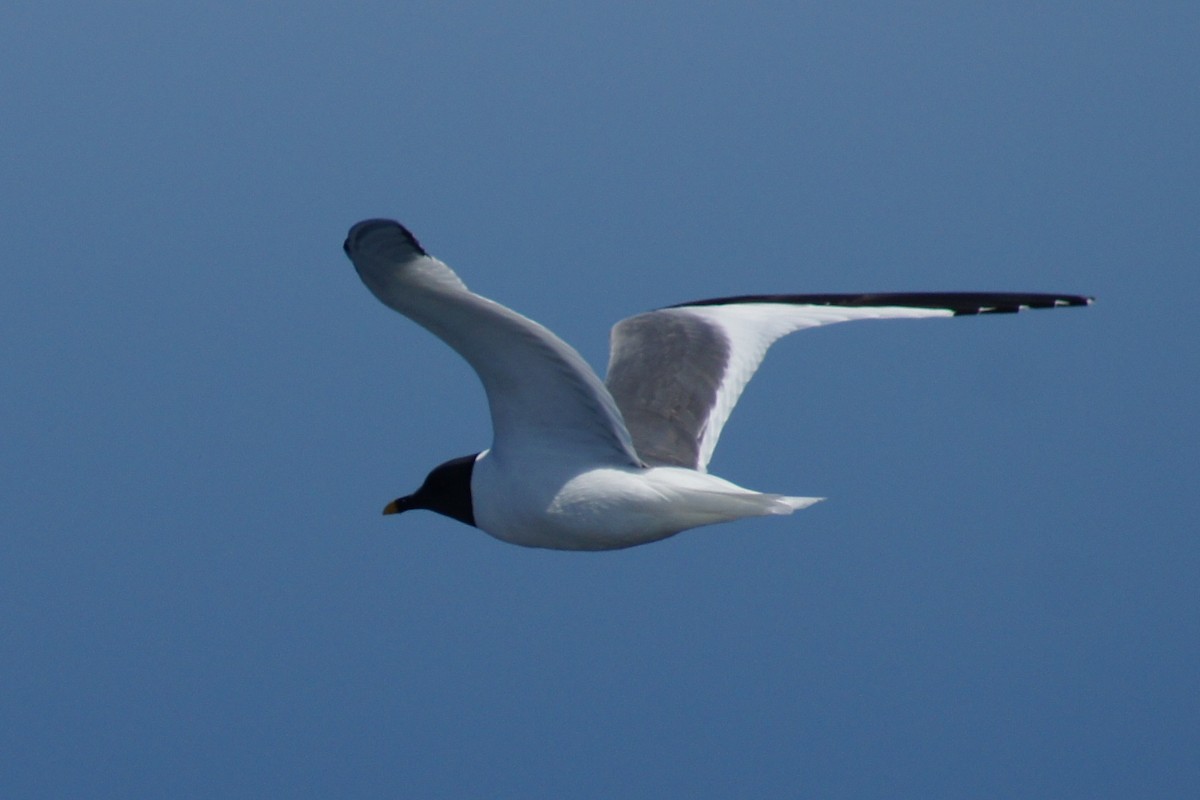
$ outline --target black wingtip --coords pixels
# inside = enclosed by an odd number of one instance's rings
[[[956,316],[1003,313],[1015,313],[1029,309],[1033,309],[1088,306],[1094,302],[1094,298],[1089,296],[1040,294],[998,293],[979,295],[977,304],[973,296],[959,306],[950,308]]]
[[[1015,313],[1024,309],[1066,307],[1092,305],[1094,298],[1087,296],[1033,293],[933,292],[905,293],[821,294],[797,295],[749,295],[709,299],[677,304],[669,307],[705,306],[772,303],[795,305],[843,306],[850,307],[899,307],[941,309],[951,311],[955,316],[1003,313]]]
[[[379,218],[362,220],[351,227],[343,244],[344,251],[348,254],[357,247],[364,237],[381,230],[394,229],[404,237],[409,246],[421,255],[428,255],[414,235],[402,224],[394,220]]]

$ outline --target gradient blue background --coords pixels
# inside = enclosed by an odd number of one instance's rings
[[[1200,789],[1200,554],[1196,521],[1200,188],[1200,7],[1193,3],[829,4],[542,3],[166,4],[7,3],[0,12],[1,463],[0,500],[0,793],[2,797],[1195,797]],[[603,369],[609,325],[628,314],[683,300],[739,293],[981,289],[1094,293],[1095,307],[1006,317],[844,325],[798,335],[777,345],[726,429],[713,471],[754,488],[831,498],[797,516],[708,528],[627,552],[579,555],[516,549],[430,513],[381,518],[383,503],[415,487],[432,464],[488,445],[489,423],[475,376],[438,341],[373,300],[339,249],[348,226],[371,215],[399,218],[476,290],[548,324]]]

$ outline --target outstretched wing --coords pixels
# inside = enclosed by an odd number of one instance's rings
[[[610,360],[606,384],[620,409],[639,455],[648,464],[681,466],[705,471],[723,427],[742,392],[773,342],[786,334],[807,328],[858,319],[916,318],[1016,312],[1022,309],[1088,305],[1091,298],[1065,295],[1005,293],[882,293],[878,294],[758,295],[700,300],[642,314],[621,321],[612,330]]]
[[[617,407],[601,381],[577,352],[543,326],[493,301],[471,292],[448,266],[428,254],[410,232],[397,222],[375,219],[357,223],[351,229],[343,247],[364,283],[381,301],[438,336],[461,355],[479,375],[487,395],[494,429],[493,452],[499,459],[509,456],[537,458],[542,453],[594,463],[641,464]]]

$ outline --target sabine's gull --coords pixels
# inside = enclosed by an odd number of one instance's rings
[[[613,327],[607,378],[603,382],[574,349],[541,325],[493,301],[473,293],[447,265],[429,255],[407,229],[393,220],[369,219],[352,226],[343,247],[364,283],[382,302],[430,331],[459,353],[478,373],[488,398],[494,433],[490,449],[448,461],[432,470],[418,491],[387,504],[385,514],[425,508],[478,528],[500,540],[524,546],[572,550],[614,550],[659,540],[690,528],[757,516],[790,514],[823,499],[756,492],[707,473],[706,468],[728,416],[772,343],[790,332],[828,324],[861,319],[947,317],[1090,304],[1091,298],[1072,295],[964,292],[737,296],[684,303],[629,317]]]

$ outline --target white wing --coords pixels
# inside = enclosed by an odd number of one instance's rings
[[[771,344],[784,335],[807,328],[860,319],[939,317],[970,314],[1015,312],[1021,309],[1089,304],[1090,298],[1063,295],[974,293],[750,296],[699,301],[641,314],[619,322],[612,330],[610,361],[606,383],[623,415],[640,457],[648,464],[706,469],[722,429],[746,385],[756,371]]]
[[[544,327],[497,303],[470,292],[450,267],[428,255],[408,230],[391,220],[366,220],[351,227],[344,248],[364,283],[382,302],[429,330],[458,352],[477,371],[487,395],[494,429],[492,455],[501,459],[518,453],[536,458],[542,448],[561,462],[564,453],[587,463],[641,464],[616,405],[601,381],[577,352]]]

